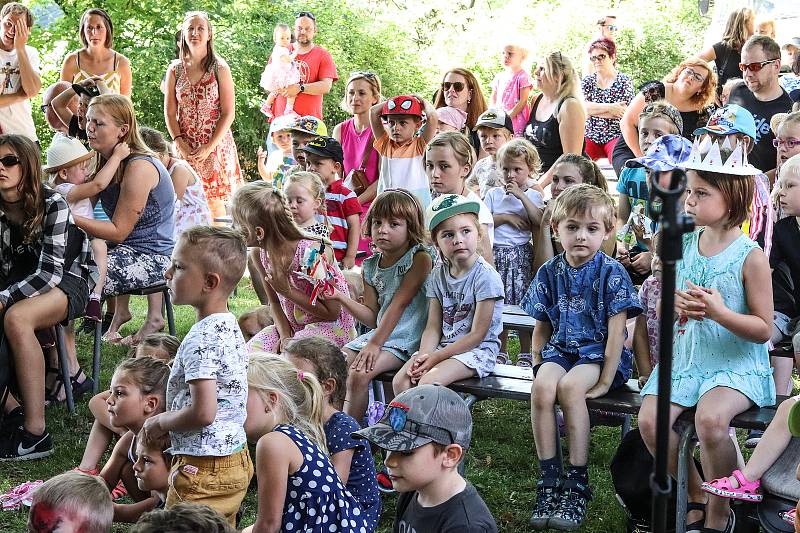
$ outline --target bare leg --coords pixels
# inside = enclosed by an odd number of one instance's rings
[[[401,368],[395,375],[392,382],[393,393],[396,395],[412,387],[413,386],[410,377],[407,373],[412,366],[414,360],[412,356]]]
[[[44,356],[34,331],[50,326],[66,317],[68,300],[64,292],[56,287],[43,294],[17,302],[7,310],[4,317],[5,333],[13,353],[16,373],[25,412],[24,428],[29,432],[36,435],[42,434],[45,429],[44,404]]]
[[[501,333],[499,337],[501,343],[500,352],[505,353],[507,354],[508,352],[507,337],[508,339],[508,330],[504,328]]]
[[[357,354],[353,350],[343,349],[347,355],[347,359],[349,369],[347,383],[347,396],[345,402],[345,412],[360,422],[363,418],[366,412],[369,398],[369,384],[372,379],[384,372],[397,369],[402,366],[403,362],[391,353],[386,351],[381,351],[376,359],[373,371],[357,371],[349,367],[353,360]]]
[[[728,475],[736,466],[736,451],[727,432],[733,417],[749,408],[753,403],[740,392],[726,387],[715,387],[702,396],[698,402],[695,418],[695,424],[702,451],[701,458],[705,475],[709,480]],[[706,512],[705,527],[716,529],[724,529],[728,519],[730,510],[729,500],[709,494]]]
[[[134,344],[138,343],[148,335],[163,330],[165,323],[162,312],[162,308],[163,294],[159,292],[147,295],[148,305],[147,317],[139,330],[133,337]]]
[[[590,427],[589,414],[586,402],[586,392],[597,383],[602,367],[596,364],[582,364],[574,367],[570,370],[559,380],[557,388],[558,401],[563,411],[569,439],[569,463],[575,466],[584,466],[588,464],[589,433]]]
[[[531,343],[532,339],[531,335],[527,334],[523,331],[518,331],[519,340],[520,344],[520,353],[531,353]]]
[[[556,440],[557,430],[554,408],[557,397],[558,382],[566,375],[565,369],[556,363],[544,363],[539,368],[533,382],[531,390],[531,421],[535,446],[539,460],[551,459],[556,456]]]
[[[456,381],[476,376],[476,371],[453,358],[449,358],[434,366],[434,367],[421,377],[418,383],[420,385],[437,383],[446,386]]]
[[[109,339],[120,332],[119,331],[124,324],[131,320],[132,316],[129,307],[130,295],[119,295],[113,298],[114,305],[108,305],[108,310],[114,309],[114,316],[106,335]],[[109,300],[110,303],[113,300]]]
[[[656,445],[656,417],[658,396],[648,395],[643,398],[639,414],[638,425],[643,440],[650,453],[655,457]],[[676,404],[670,404],[669,423],[668,470],[673,478],[677,477],[678,450],[679,436],[672,428],[676,420],[687,408]],[[693,461],[689,461],[688,468],[688,502],[706,503],[706,494],[699,488],[702,480]],[[687,523],[693,523],[704,518],[701,511],[690,511],[687,515]]]
[[[107,246],[105,241],[101,239],[96,238],[91,240],[91,245],[95,262],[97,264],[99,272],[99,278],[96,286],[95,287],[94,293],[98,295],[102,295],[102,290],[105,284],[107,271]]]
[[[794,360],[786,357],[771,357],[770,359],[771,365],[774,370],[773,374],[773,378],[775,382],[776,389],[776,393],[780,395],[786,395],[791,394],[792,388],[792,383],[791,376],[794,366]]]

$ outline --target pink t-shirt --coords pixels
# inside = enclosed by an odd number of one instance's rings
[[[497,100],[502,104],[503,109],[507,112],[514,108],[521,98],[521,92],[524,88],[532,86],[531,78],[526,70],[522,69],[511,75],[505,70],[497,74],[491,84],[491,87],[496,95]],[[514,130],[514,135],[521,136],[529,119],[529,109],[526,107],[512,119]]]
[[[307,54],[298,54],[295,59],[300,75],[301,83],[306,84],[312,83],[324,78],[330,78],[335,82],[338,78],[337,69],[330,53],[320,46],[315,46]],[[310,115],[322,119],[322,108],[323,96],[301,93],[296,96],[293,108],[296,113],[301,116]],[[273,107],[275,117],[283,116],[286,106],[286,99],[278,94]]]

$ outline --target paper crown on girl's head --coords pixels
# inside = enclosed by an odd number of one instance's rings
[[[695,139],[689,160],[682,166],[686,169],[698,170],[717,173],[744,176],[761,174],[760,170],[749,164],[747,157],[747,149],[743,142],[733,135],[727,135],[723,137],[718,137],[710,135],[704,135]]]

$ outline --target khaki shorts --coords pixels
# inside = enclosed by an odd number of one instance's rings
[[[245,496],[253,471],[253,464],[250,458],[248,448],[245,448],[229,456],[218,457],[214,456],[200,456],[178,455],[173,458],[170,473],[165,509],[181,502],[190,502],[207,505],[225,517],[232,527],[235,527],[236,515]]]

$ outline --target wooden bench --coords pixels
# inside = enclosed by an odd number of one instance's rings
[[[503,325],[504,329],[516,330],[522,332],[532,332],[535,325],[535,320],[525,311],[518,305],[505,305],[503,312]]]
[[[452,383],[449,388],[466,396],[465,400],[470,407],[479,401],[487,399],[503,399],[529,402],[533,375],[532,369],[506,365],[497,365],[493,373],[483,379],[475,377]],[[688,463],[693,458],[695,429],[694,422],[694,409],[685,411],[678,419],[680,423],[679,453],[677,483],[678,498],[676,512],[676,533],[685,533],[688,484]],[[625,415],[626,421],[622,429],[622,437],[628,431],[631,417],[637,415],[642,403],[637,380],[631,378],[625,386],[610,392],[601,398],[587,400],[587,406],[590,411],[600,411]],[[764,430],[772,420],[778,405],[788,397],[779,395],[776,405],[762,408],[753,407],[735,417],[731,423],[732,427],[750,430]],[[388,372],[380,375],[375,379],[384,382],[391,382],[395,372]],[[560,454],[561,444],[556,447]]]

